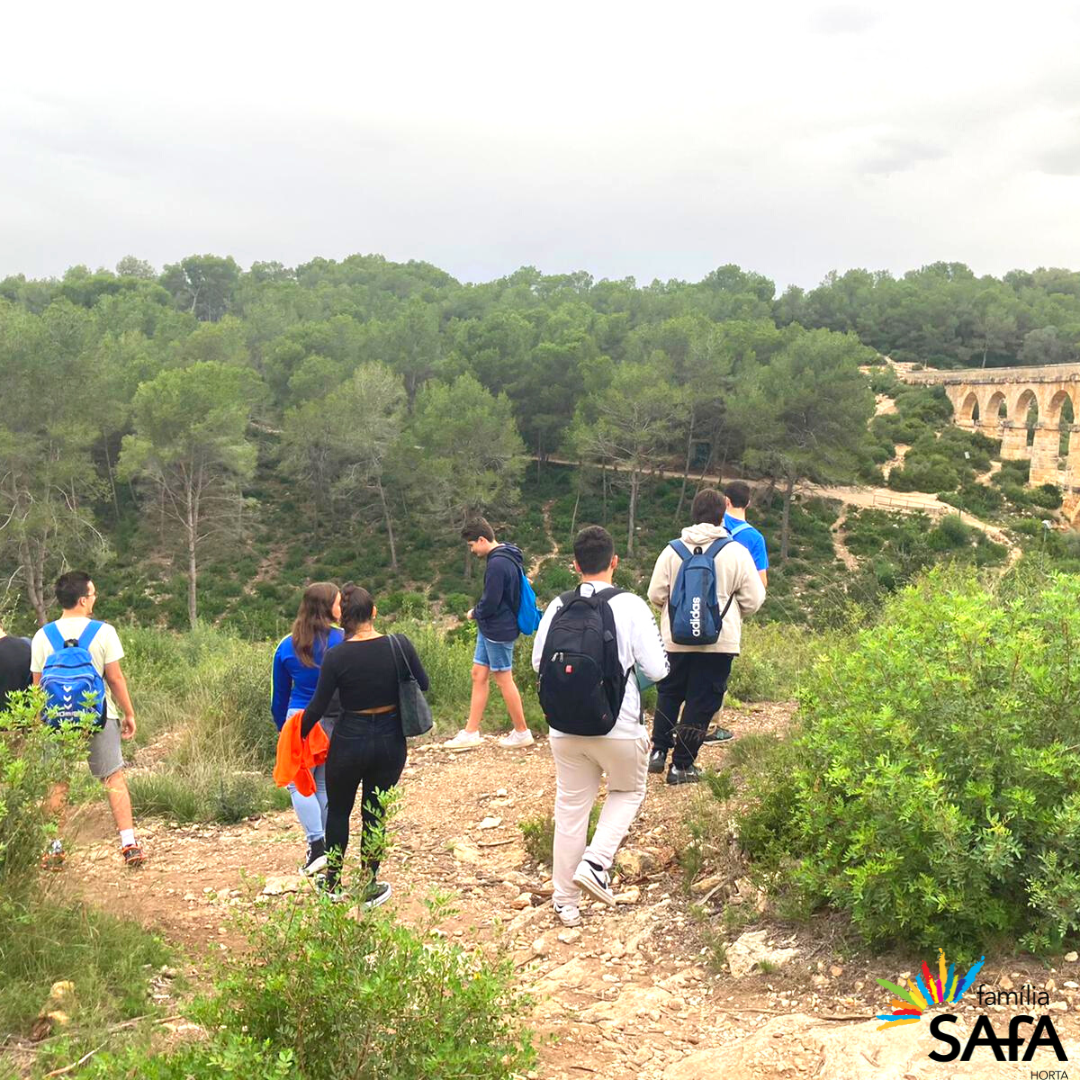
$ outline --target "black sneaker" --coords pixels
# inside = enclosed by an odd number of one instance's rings
[[[669,769],[666,780],[666,783],[670,785],[676,785],[699,782],[701,775],[700,771],[693,763],[685,768],[679,768],[673,765]]]
[[[311,876],[325,869],[327,860],[324,838],[309,843],[305,864],[299,870],[302,875]]]
[[[389,883],[376,881],[371,884],[365,892],[363,901],[364,907],[370,909],[378,907],[387,901],[390,897],[392,893],[392,889]]]
[[[734,733],[725,728],[718,726],[707,733],[703,740],[703,743],[720,743],[728,741],[734,738]]]
[[[650,754],[648,765],[648,772],[652,774],[662,774],[666,766],[667,751],[655,749]]]

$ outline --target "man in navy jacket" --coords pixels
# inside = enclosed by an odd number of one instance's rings
[[[532,745],[533,737],[527,726],[520,694],[513,680],[512,669],[514,644],[519,634],[517,615],[520,602],[523,567],[523,554],[514,544],[499,544],[489,523],[484,518],[475,518],[461,532],[472,553],[487,560],[482,597],[466,617],[476,621],[478,630],[472,673],[470,711],[466,726],[446,745],[453,749],[471,749],[481,744],[480,725],[489,696],[489,678],[494,680],[502,695],[513,725],[513,731],[499,740],[499,745],[509,748]]]

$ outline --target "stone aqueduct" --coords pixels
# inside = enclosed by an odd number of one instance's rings
[[[1071,519],[1080,508],[1080,423],[1072,422],[1065,425],[1069,433],[1068,450],[1063,463],[1060,454],[1062,413],[1067,401],[1071,406],[1070,418],[1080,419],[1080,364],[1041,367],[905,372],[900,377],[907,383],[942,386],[953,405],[955,422],[959,427],[977,431],[1000,443],[1002,459],[1030,459],[1030,485],[1052,483],[1061,487],[1065,498],[1065,509]],[[1033,441],[1029,444],[1029,414],[1033,404],[1037,410]]]

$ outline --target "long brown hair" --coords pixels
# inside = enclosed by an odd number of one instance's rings
[[[326,641],[334,624],[332,612],[334,602],[340,591],[336,584],[329,582],[319,582],[309,585],[304,591],[297,616],[292,626],[291,635],[295,654],[304,666],[315,667],[314,647],[317,640]]]

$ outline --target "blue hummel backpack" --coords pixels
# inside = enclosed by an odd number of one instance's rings
[[[44,661],[40,684],[46,695],[45,721],[50,727],[59,728],[64,724],[81,722],[86,713],[94,713],[94,727],[103,727],[106,719],[106,697],[104,680],[95,667],[88,649],[103,624],[91,619],[78,639],[63,640],[56,622],[45,625],[44,632],[54,651]]]
[[[521,573],[521,594],[517,614],[517,622],[520,633],[527,636],[535,634],[539,627],[542,617],[542,613],[538,607],[535,592],[522,568]]]
[[[723,537],[714,541],[706,550],[696,546],[692,554],[683,540],[673,540],[670,545],[682,560],[669,599],[669,617],[672,642],[689,646],[714,644],[719,638],[724,618],[734,597],[729,597],[721,613],[719,607],[715,566],[715,558],[722,549],[733,541],[730,537]]]

